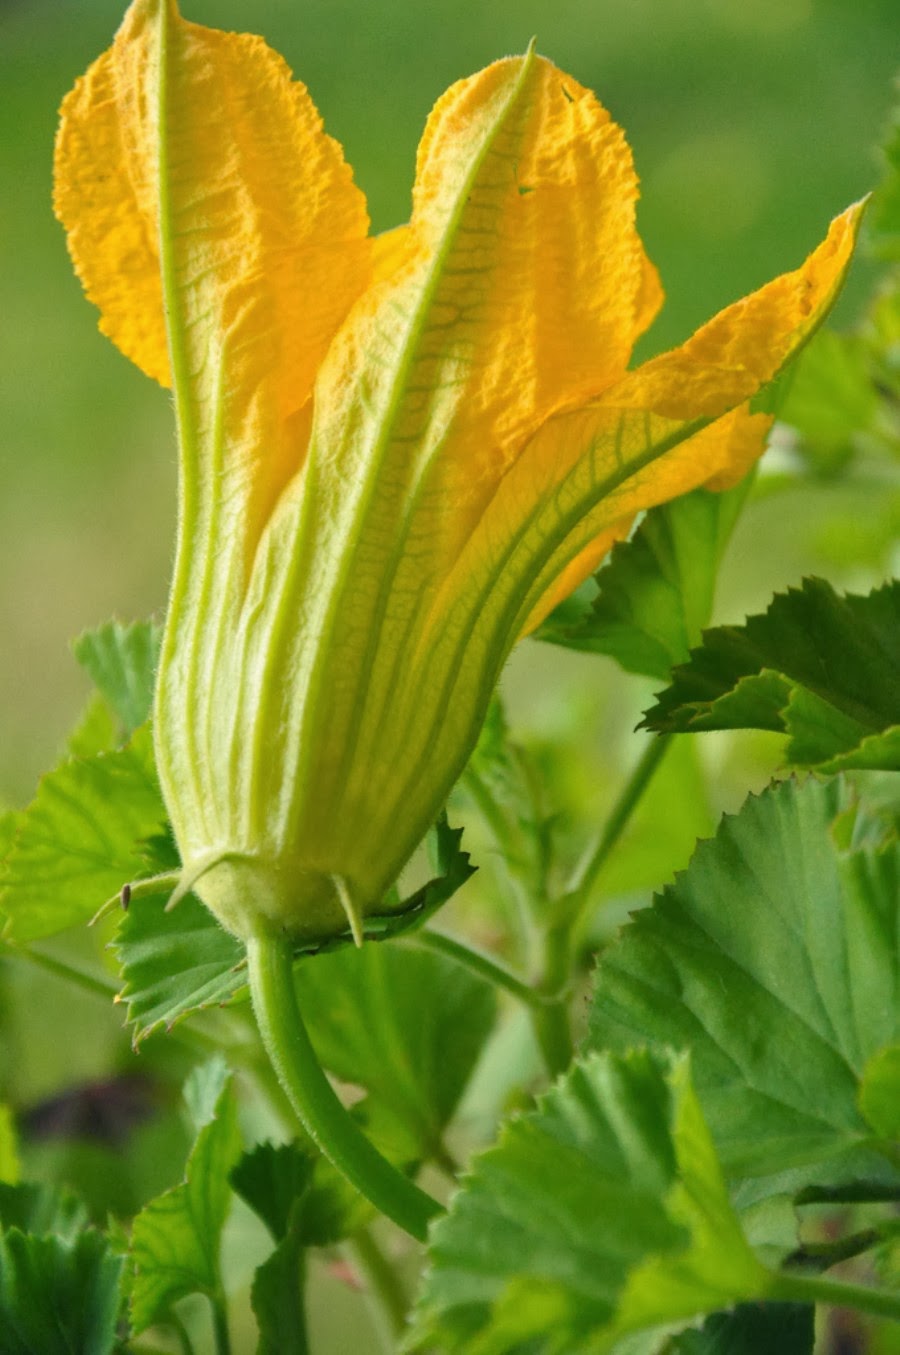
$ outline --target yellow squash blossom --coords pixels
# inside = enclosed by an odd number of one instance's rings
[[[56,203],[76,267],[107,334],[143,371],[174,390],[182,462],[178,553],[156,695],[155,734],[161,781],[184,864],[184,877],[229,928],[246,939],[271,928],[305,941],[337,934],[376,910],[443,803],[475,742],[490,693],[515,640],[589,572],[640,511],[702,484],[718,486],[738,478],[761,449],[767,421],[745,407],[806,339],[833,301],[852,252],[859,208],[844,213],[805,264],[723,311],[682,346],[629,372],[631,347],[656,314],[663,294],[634,227],[637,181],[625,137],[590,91],[537,55],[502,60],[448,90],[431,113],[420,145],[410,224],[381,238],[369,237],[365,201],[304,88],[259,38],[222,33],[183,21],[173,0],[134,0],[114,43],[65,99],[58,145]]]

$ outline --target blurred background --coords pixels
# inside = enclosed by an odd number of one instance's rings
[[[311,0],[181,0],[186,18],[263,34],[308,85],[331,133],[341,140],[368,199],[376,232],[407,219],[417,139],[432,104],[449,83],[537,38],[539,49],[597,93],[628,133],[643,185],[638,224],[667,290],[667,303],[639,356],[677,344],[720,307],[800,262],[822,237],[831,217],[875,185],[900,53],[898,0]],[[88,682],[68,652],[71,638],[114,615],[126,620],[164,611],[175,517],[175,447],[169,399],[104,340],[74,277],[51,205],[51,160],[57,107],[75,79],[109,42],[123,12],[124,0],[0,0],[0,439],[3,489],[0,506],[0,809],[29,801],[39,772],[53,764],[87,694]],[[767,484],[743,514],[720,585],[715,619],[737,621],[810,572],[863,591],[885,575],[900,531],[898,500],[877,499],[865,478],[841,474],[842,458],[794,481],[779,482],[777,452]],[[612,661],[526,641],[512,658],[504,684],[512,731],[533,750],[545,774],[549,798],[574,842],[600,820],[642,744],[632,732],[653,685],[621,674]],[[597,885],[608,927],[686,862],[695,840],[770,775],[780,748],[774,735],[709,736],[678,745],[635,821],[626,848]],[[40,976],[11,965],[0,993],[0,1095],[18,1107],[39,1107],[63,1087],[90,1084],[134,1067],[117,1014]],[[82,1188],[98,1216],[108,1207],[124,1214],[180,1175],[184,1133],[174,1112],[145,1121],[128,1160],[78,1134],[38,1135],[29,1150],[29,1171],[60,1175]],[[469,1113],[487,1125],[499,1099],[529,1062],[513,1031],[469,1097]],[[467,927],[490,943],[490,848],[475,820],[466,826],[482,870],[461,906]],[[853,326],[879,269],[861,257],[831,323]],[[140,1066],[158,1067],[174,1088],[184,1069],[166,1041],[153,1040]],[[342,1287],[340,1350],[363,1349],[365,1327]],[[317,1303],[329,1308],[327,1281]],[[68,1039],[57,1035],[64,1010]]]
[[[426,0],[183,0],[186,17],[228,28],[250,28],[263,34],[309,86],[331,133],[341,140],[369,201],[375,231],[407,218],[416,144],[428,110],[447,84],[503,54],[521,51],[536,34],[540,50],[594,90],[627,130],[642,180],[641,231],[664,280],[668,302],[644,349],[669,347],[724,304],[803,259],[834,214],[873,185],[877,173],[873,151],[887,118],[900,51],[896,0]],[[50,764],[87,688],[66,647],[74,635],[114,614],[126,620],[164,607],[173,533],[175,453],[168,400],[97,332],[95,311],[80,295],[51,206],[51,154],[58,104],[76,77],[108,43],[124,12],[121,0],[0,0],[0,307],[2,494],[0,509],[0,800],[16,804],[29,797],[38,772]],[[807,555],[817,524],[792,521],[789,533],[775,529],[747,583],[755,596],[722,596],[721,607],[756,605],[773,587],[828,563]],[[840,312],[851,319],[867,287],[866,268],[857,265]],[[612,664],[587,663],[592,688]],[[555,673],[567,656],[551,655]]]

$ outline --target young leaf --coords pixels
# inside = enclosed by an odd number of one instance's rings
[[[135,899],[119,923],[114,943],[124,982],[118,999],[127,1004],[127,1020],[134,1025],[133,1040],[135,1047],[160,1027],[168,1029],[194,1011],[231,1001],[246,985],[244,947],[224,929],[193,893],[185,896],[171,912],[165,912],[170,892]]]
[[[76,659],[88,674],[129,735],[148,719],[151,711],[156,668],[162,632],[160,627],[152,622],[137,622],[127,625],[112,621],[94,630],[85,632],[74,641],[72,648]]]
[[[150,732],[145,728],[138,730],[126,747],[82,760],[68,760],[42,779],[34,802],[21,814],[17,835],[5,861],[0,882],[0,909],[6,918],[5,935],[19,943],[49,936],[70,926],[88,921],[100,905],[126,882],[144,872],[139,841],[158,831],[166,816],[156,778]]]
[[[98,693],[94,693],[83,710],[75,726],[66,739],[65,750],[70,757],[85,760],[116,748],[121,742],[121,731],[119,723],[106,701]]]
[[[827,1161],[873,1146],[873,1136],[856,1106],[859,1083],[868,1057],[897,1038],[900,1027],[900,966],[896,942],[900,920],[900,847],[895,836],[884,847],[842,852],[830,830],[852,801],[852,789],[839,778],[828,782],[782,783],[747,801],[738,816],[724,818],[715,839],[699,845],[688,870],[632,922],[599,960],[589,1040],[590,1048],[624,1050],[639,1042],[690,1048],[697,1091],[728,1173],[763,1178],[793,1169],[794,1186],[815,1179]],[[889,1167],[869,1155],[862,1176]]]
[[[109,1355],[114,1349],[119,1305],[119,1282],[122,1269],[122,1259],[113,1255],[104,1236],[92,1228],[81,1232],[72,1241],[53,1236],[30,1236],[13,1227],[0,1236],[0,1347],[6,1355]]]
[[[801,587],[776,596],[765,614],[751,617],[740,627],[717,627],[704,633],[703,643],[674,674],[672,683],[645,717],[644,725],[654,730],[691,732],[730,728],[761,728],[788,733],[788,761],[829,771],[853,767],[900,769],[900,612],[900,581],[886,584],[867,596],[839,595],[823,580],[810,578]]]
[[[739,1305],[732,1313],[711,1315],[700,1329],[681,1333],[666,1349],[666,1355],[813,1355],[815,1340],[815,1311],[812,1305],[778,1303]]]
[[[677,1326],[736,1300],[764,1297],[770,1277],[755,1258],[733,1213],[683,1057],[634,1051],[624,1056],[592,1055],[575,1063],[566,1078],[540,1100],[537,1110],[506,1123],[498,1144],[479,1158],[446,1214],[431,1230],[430,1269],[415,1311],[411,1348],[496,1355],[516,1349],[547,1352],[606,1351],[626,1333]]]
[[[311,1039],[323,1064],[341,1079],[365,1087],[385,1118],[392,1120],[415,1159],[439,1150],[442,1131],[454,1110],[496,1018],[493,987],[444,956],[394,942],[336,951],[299,962],[295,974],[301,1009],[308,1014]]]
[[[750,485],[750,478],[722,494],[700,489],[650,510],[632,540],[615,545],[608,563],[593,576],[599,593],[573,617],[571,605],[565,603],[536,631],[536,638],[571,648],[606,654],[616,659],[626,671],[667,679],[673,666],[685,661],[711,616],[718,569]]]
[[[131,1314],[133,1330],[137,1335],[163,1316],[178,1299],[197,1291],[213,1296],[220,1290],[219,1245],[230,1197],[228,1172],[241,1151],[235,1105],[221,1060],[214,1060],[208,1068],[197,1071],[184,1091],[194,1120],[201,1125],[188,1160],[184,1182],[148,1203],[134,1220],[130,1251],[134,1272],[131,1288]]]

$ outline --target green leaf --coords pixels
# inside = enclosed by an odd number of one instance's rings
[[[251,1302],[259,1327],[258,1355],[308,1355],[304,1298],[305,1272],[304,1245],[298,1228],[291,1228],[267,1260],[257,1269],[251,1291]]]
[[[104,1236],[91,1228],[69,1241],[53,1236],[35,1237],[12,1228],[0,1237],[0,1347],[7,1355],[106,1355],[114,1349],[119,1305],[119,1283],[123,1261],[113,1255]]]
[[[17,1229],[23,1233],[39,1235],[53,1233],[66,1242],[72,1242],[88,1225],[87,1211],[79,1198],[70,1190],[45,1183],[27,1182],[18,1184],[0,1184],[0,1230]]]
[[[684,662],[711,616],[718,569],[750,485],[750,478],[722,494],[700,489],[650,510],[630,542],[616,544],[608,563],[593,576],[599,593],[573,617],[571,604],[553,612],[536,633],[536,638],[575,649],[606,654],[616,659],[626,671],[667,679],[673,665]]]
[[[865,1066],[859,1090],[859,1104],[862,1115],[878,1135],[887,1140],[895,1140],[900,1146],[900,1044],[893,1044],[880,1050],[871,1057]]]
[[[779,416],[801,434],[801,450],[817,469],[826,474],[838,470],[857,449],[860,437],[873,423],[878,409],[878,396],[872,379],[865,343],[855,335],[840,335],[829,329],[821,329],[802,352],[792,370],[786,399]]]
[[[152,622],[137,622],[127,625],[112,621],[94,630],[85,632],[73,642],[73,651],[76,659],[85,670],[120,721],[126,733],[130,734],[149,718],[152,706],[155,676],[162,633],[161,628]]]
[[[751,617],[740,627],[720,627],[705,631],[702,646],[692,651],[689,662],[675,670],[672,683],[645,717],[644,725],[652,730],[690,732],[736,728],[761,728],[788,733],[788,761],[829,771],[852,767],[900,769],[900,743],[895,726],[900,725],[900,582],[888,583],[867,596],[837,594],[823,579],[805,579],[801,588],[776,596],[765,614]]]
[[[13,1116],[10,1107],[0,1103],[0,1185],[5,1184],[15,1186],[20,1180],[20,1167],[17,1138]]]
[[[666,1355],[813,1355],[815,1340],[815,1311],[812,1305],[776,1303],[740,1305],[730,1314],[715,1314],[708,1318],[701,1329],[683,1333],[666,1348]]]
[[[219,1245],[230,1199],[228,1173],[240,1152],[241,1146],[234,1101],[222,1060],[216,1059],[192,1076],[184,1092],[195,1122],[201,1125],[187,1163],[184,1182],[148,1203],[135,1219],[132,1231],[130,1255],[134,1270],[131,1293],[131,1322],[137,1335],[163,1316],[178,1299],[198,1291],[214,1297],[220,1290]]]
[[[121,742],[119,725],[113,713],[105,700],[96,692],[89,700],[76,725],[67,738],[65,748],[71,758],[88,759],[113,749]]]
[[[665,1331],[732,1302],[765,1296],[770,1278],[751,1252],[730,1204],[684,1057],[633,1051],[624,1056],[592,1055],[578,1062],[530,1113],[507,1122],[497,1145],[478,1158],[446,1215],[432,1227],[429,1269],[415,1313],[411,1347],[483,1355],[538,1351],[545,1355],[607,1351],[625,1334],[651,1329]]]
[[[325,1066],[342,1080],[365,1087],[381,1113],[382,1125],[392,1121],[412,1160],[439,1152],[442,1132],[455,1108],[495,1020],[495,996],[492,986],[442,955],[394,942],[336,951],[300,961],[294,973],[301,1009],[307,1015],[312,1043]]]
[[[305,1150],[295,1143],[277,1145],[266,1142],[257,1145],[252,1151],[245,1153],[230,1174],[230,1185],[266,1225],[276,1243],[285,1238],[289,1230],[291,1214],[295,1204],[310,1186],[317,1154],[312,1147]]]
[[[119,923],[114,943],[124,984],[118,998],[127,1005],[127,1020],[134,1026],[133,1039],[134,1047],[159,1028],[171,1029],[174,1024],[195,1011],[231,1001],[246,988],[245,954],[240,942],[224,929],[194,894],[186,895],[171,912],[165,912],[170,892],[134,899]]]
[[[897,1038],[900,1027],[900,846],[895,837],[880,849],[839,850],[831,830],[837,820],[846,836],[844,818],[853,800],[852,788],[839,777],[828,782],[782,783],[747,801],[738,816],[724,818],[715,839],[700,844],[688,870],[632,921],[599,960],[588,1047],[623,1051],[637,1043],[690,1048],[697,1091],[728,1174],[767,1178],[792,1169],[792,1189],[819,1178],[828,1161],[877,1146],[856,1105],[859,1085],[868,1057]],[[860,1175],[889,1170],[886,1162],[869,1154]],[[756,1197],[767,1194],[760,1181]]]
[[[16,943],[35,940],[88,920],[104,902],[124,884],[144,871],[139,841],[158,831],[166,816],[156,778],[150,732],[146,728],[138,730],[127,747],[83,760],[68,760],[42,779],[35,801],[21,814],[17,835],[5,862],[0,883],[0,908],[6,917],[5,935]]]
[[[894,111],[884,146],[885,174],[881,184],[875,194],[869,214],[868,234],[880,256],[896,262],[900,260],[900,105]]]

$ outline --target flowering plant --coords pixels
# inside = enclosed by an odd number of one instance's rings
[[[845,460],[866,456],[888,501],[896,460],[898,284],[889,274],[859,334],[817,336],[851,263],[863,207],[845,210],[804,263],[720,312],[679,347],[632,366],[632,350],[662,305],[662,288],[634,227],[638,183],[625,137],[591,93],[532,50],[453,84],[431,112],[420,144],[410,223],[372,238],[363,198],[305,89],[262,41],[185,22],[174,0],[134,0],[114,41],[64,100],[57,144],[55,201],[75,266],[106,333],[143,371],[173,391],[180,465],[177,555],[165,626],[110,624],[77,640],[76,655],[98,689],[88,715],[29,809],[0,818],[2,944],[6,952],[126,1007],[136,1046],[162,1027],[193,1064],[184,1092],[194,1136],[182,1180],[100,1232],[71,1197],[21,1184],[14,1118],[0,1104],[0,1350],[16,1355],[157,1350],[167,1331],[192,1355],[198,1331],[189,1296],[208,1297],[216,1355],[230,1355],[232,1274],[221,1248],[232,1193],[257,1217],[252,1253],[264,1225],[275,1245],[249,1290],[263,1355],[307,1355],[306,1255],[349,1247],[398,1349],[483,1354],[814,1355],[816,1304],[868,1315],[875,1336],[900,1315],[895,1277],[900,1161],[897,773],[900,769],[900,588],[845,595],[812,577],[742,624],[708,629],[717,570],[786,386],[794,453],[815,463],[818,439],[850,423]],[[603,653],[665,686],[643,720],[651,732],[591,845],[573,839],[554,757],[515,740],[494,691],[513,646],[529,633],[560,646]],[[706,828],[703,788],[685,738],[669,781],[679,735],[732,728],[780,733],[782,765],[816,774],[772,783],[698,847],[691,863],[616,935],[596,917],[599,898],[631,899],[635,881],[661,885],[688,858],[665,842],[672,821],[688,815],[690,844]],[[46,1113],[106,1123],[114,1149],[166,1099],[149,1077],[131,1070]],[[98,947],[93,970],[39,944],[89,917],[108,894],[120,982]],[[453,935],[431,924],[474,872],[470,851],[495,883],[454,914]],[[873,238],[897,257],[897,173],[876,205]],[[436,874],[404,901],[397,882],[427,835]],[[415,1297],[404,1289],[420,1242],[428,1249]],[[818,1272],[848,1260],[860,1271],[834,1282]],[[469,851],[443,813],[452,793]],[[818,1234],[803,1209],[831,1209]],[[36,1120],[20,1117],[26,1160]]]

